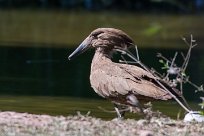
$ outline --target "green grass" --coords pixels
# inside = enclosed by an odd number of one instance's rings
[[[144,14],[116,12],[97,12],[71,11],[62,11],[40,10],[25,10],[0,10],[1,21],[0,22],[0,43],[6,45],[15,45],[15,43],[46,43],[44,44],[35,44],[38,45],[60,47],[76,46],[94,29],[100,27],[111,27],[118,28],[123,30],[133,38],[139,46],[145,47],[149,46],[154,47],[177,47],[181,42],[181,46],[184,45],[179,37],[184,36],[188,36],[192,33],[196,39],[201,41],[204,36],[203,32],[204,28],[203,21],[204,23],[204,16],[198,15],[158,15]],[[29,44],[21,44],[21,46],[29,46]]]

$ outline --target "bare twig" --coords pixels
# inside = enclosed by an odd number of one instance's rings
[[[196,42],[193,38],[192,34],[191,37],[190,42],[187,41],[184,37],[182,38],[183,40],[189,48],[187,53],[185,56],[182,52],[181,55],[183,59],[183,62],[180,68],[175,62],[176,59],[178,55],[178,52],[175,53],[173,59],[168,59],[165,57],[160,53],[157,54],[157,57],[161,58],[161,60],[160,62],[164,64],[164,69],[167,69],[166,74],[161,74],[155,70],[151,68],[151,69],[144,64],[140,61],[139,53],[136,44],[135,46],[135,50],[136,56],[135,56],[128,50],[125,51],[121,49],[115,49],[122,54],[122,55],[126,55],[131,59],[134,61],[127,61],[124,56],[122,56],[122,59],[124,60],[120,60],[120,62],[130,64],[136,64],[143,68],[145,70],[149,72],[154,76],[155,76],[155,82],[175,99],[188,113],[190,110],[190,108],[187,103],[183,95],[183,84],[186,83],[190,84],[191,85],[197,89],[197,91],[203,91],[203,86],[198,86],[190,81],[189,78],[190,77],[186,75],[185,72],[189,63],[190,58],[192,49],[198,44],[194,43]],[[179,85],[181,96],[183,103],[173,94],[167,89],[161,81],[165,83],[170,85],[172,88],[172,89],[178,86]],[[170,75],[177,75],[173,77],[175,78],[170,77]],[[170,67],[169,65],[170,63]]]
[[[163,79],[164,79],[165,75],[166,74],[161,74],[158,72],[153,68],[151,68],[152,73],[154,73]]]
[[[169,74],[174,73],[176,73],[173,71],[175,71],[173,67],[174,63],[175,63],[175,59],[176,59],[178,53],[176,52],[172,61],[171,60],[171,64],[168,71],[167,72],[166,77],[165,75],[164,79],[168,78]],[[172,72],[171,70],[172,68]]]
[[[133,64],[139,64],[137,62],[129,61],[119,60],[120,63]]]
[[[171,61],[165,57],[160,53],[157,53],[157,57],[158,57],[164,60],[168,63],[171,63]]]
[[[138,64],[144,69],[149,72],[151,72],[151,70],[140,61],[136,59],[136,58],[131,52],[127,50],[125,51],[120,49],[116,49],[116,51],[121,52],[121,53],[126,55],[133,60]]]
[[[88,111],[85,115],[82,115],[80,111],[77,111],[77,115],[80,116],[89,116],[91,112],[92,111]]]
[[[191,40],[189,44],[185,38],[183,38],[183,39],[185,43],[189,46],[189,49],[187,55],[186,54],[184,62],[181,68],[184,73],[185,73],[185,71],[187,67],[190,57],[192,49],[193,48],[198,44],[193,44],[195,43],[195,39],[194,41],[192,34],[191,36]]]
[[[123,53],[121,54],[125,54],[132,59],[138,63],[142,68],[151,73],[153,74],[151,75],[153,75],[157,78],[155,80],[157,83],[158,84],[167,92],[182,106],[187,112],[191,112],[190,111],[179,99],[166,88],[158,79],[162,79],[156,75],[152,72],[151,71],[151,70],[140,61],[136,59],[137,58],[128,51],[124,51],[124,50],[117,49],[117,51]],[[183,97],[182,97],[183,99],[185,98]],[[188,105],[187,102],[186,105]]]
[[[187,83],[185,82],[189,81],[188,83],[194,87],[199,91],[203,91],[204,90],[187,79],[190,77],[186,76],[185,72],[189,62],[191,56],[191,52],[193,48],[198,44],[194,43],[196,42],[193,38],[192,34],[191,37],[190,42],[187,41],[184,37],[182,38],[183,40],[189,48],[187,53],[186,56],[181,52],[181,55],[184,61],[183,62],[182,66],[180,67],[178,67],[174,61],[175,59],[172,60],[172,61],[161,55],[163,54],[159,53],[158,52],[157,57],[158,57],[167,62],[167,63],[171,63],[171,64],[170,68],[168,65],[168,68],[167,73],[165,78],[162,78],[166,81],[170,81],[168,82],[176,84],[179,83],[180,90],[183,95],[183,83]],[[169,76],[169,72],[174,72],[172,73],[176,74],[176,78],[174,79],[170,79]],[[178,54],[175,54],[174,59],[175,57]]]
[[[138,62],[140,60],[139,55],[138,49],[136,44],[135,46],[136,55]]]
[[[112,110],[108,110],[99,106],[98,107],[99,109],[105,112],[112,113],[116,113],[115,109],[114,111]],[[128,107],[126,108],[121,110],[120,108],[119,112],[121,112],[130,111],[130,107]]]

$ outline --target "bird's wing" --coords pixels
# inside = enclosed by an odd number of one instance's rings
[[[112,63],[114,64],[103,65],[91,72],[91,78],[90,76],[92,86],[97,93],[104,97],[117,97],[117,95],[125,95],[129,93],[134,93],[132,94],[144,96],[156,99],[160,99],[164,100],[172,98],[171,97],[167,92],[160,87],[154,82],[150,81],[155,79],[155,77],[150,73],[136,66],[128,65],[124,64]]]
[[[164,100],[172,98],[173,96],[177,98],[186,108],[190,109],[190,108],[185,99],[179,90],[170,86],[159,78],[157,78],[151,74],[151,73],[144,70],[138,67],[132,65],[122,64],[122,69],[125,69],[126,73],[127,72],[134,77],[140,77],[140,80],[142,80],[142,83],[146,84],[140,88],[144,87],[142,88],[147,91],[148,91],[148,96],[157,99],[162,99]],[[171,94],[169,94],[165,89],[164,91],[163,87],[165,87]],[[161,84],[163,86],[161,88]]]

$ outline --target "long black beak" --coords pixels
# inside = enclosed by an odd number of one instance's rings
[[[70,60],[77,56],[81,54],[87,50],[88,50],[90,46],[87,42],[88,39],[85,39],[77,48],[71,55],[69,55],[68,59]]]

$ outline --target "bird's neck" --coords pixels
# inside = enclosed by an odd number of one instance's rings
[[[112,54],[111,50],[104,48],[98,47],[97,49],[96,47],[94,58],[101,59],[109,59],[110,60],[112,56]]]
[[[102,65],[106,63],[112,62],[111,57],[111,52],[110,51],[106,51],[102,49],[98,48],[97,48],[94,55],[92,62],[92,66],[90,67],[94,68],[96,66]]]

